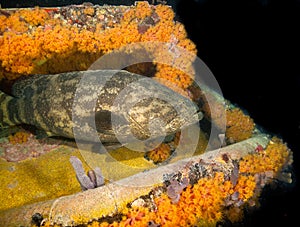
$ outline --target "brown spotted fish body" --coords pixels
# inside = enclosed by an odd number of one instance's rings
[[[13,84],[12,97],[0,91],[0,127],[21,124],[27,124],[35,126],[53,135],[71,138],[75,137],[82,140],[93,141],[93,135],[96,133],[101,142],[117,142],[121,140],[130,142],[131,135],[138,139],[144,140],[152,136],[159,136],[172,134],[184,127],[198,122],[202,116],[192,101],[151,79],[140,75],[121,70],[89,70],[48,75],[34,75]],[[159,119],[163,128],[150,126],[155,119]]]

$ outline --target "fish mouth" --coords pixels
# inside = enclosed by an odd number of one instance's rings
[[[195,112],[192,116],[187,118],[188,119],[184,119],[187,120],[183,123],[181,128],[184,128],[190,125],[197,123],[202,120],[204,116],[202,112],[199,110],[196,111],[198,112]]]
[[[203,119],[203,113],[199,110],[193,113],[195,114],[191,114],[183,115],[186,117],[182,118],[179,115],[179,117],[172,120],[169,124],[169,131],[170,133],[174,133],[179,131],[187,127],[192,125],[200,123],[198,122]]]
[[[154,138],[164,136],[168,136],[173,134],[189,126],[199,123],[199,122],[203,117],[203,113],[199,110],[198,110],[192,114],[190,113],[185,113],[184,116],[186,117],[180,117],[180,115],[177,117],[173,119],[168,123],[162,123],[160,126],[160,121],[158,121],[158,125],[152,125],[152,130],[149,129],[149,124],[146,128],[130,116],[128,116],[130,120],[128,120],[132,123],[134,122],[136,133],[133,132],[135,131],[131,131],[137,139],[142,140],[146,140],[150,138]],[[132,127],[131,130],[133,130]]]
[[[203,111],[202,113],[199,109],[194,115],[195,118],[198,118],[198,121],[202,120],[204,116]]]

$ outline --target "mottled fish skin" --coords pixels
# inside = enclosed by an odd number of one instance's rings
[[[164,122],[164,129],[167,134],[171,134],[179,130],[183,127],[198,122],[203,115],[199,112],[195,111],[195,106],[191,101],[168,88],[151,79],[146,80],[141,83],[136,83],[145,77],[140,75],[121,70],[88,70],[56,74],[54,75],[35,75],[19,81],[13,85],[12,93],[13,97],[7,95],[0,91],[0,127],[19,124],[23,123],[35,126],[54,135],[70,138],[74,138],[73,127],[77,128],[76,138],[84,140],[90,140],[90,136],[94,131],[93,125],[88,124],[83,126],[74,121],[74,112],[79,120],[85,122],[90,122],[91,118],[96,124],[96,128],[98,136],[102,142],[118,142],[111,124],[111,117],[117,122],[114,128],[124,141],[126,140],[129,134],[133,134],[137,139],[146,139],[153,135],[158,136],[162,134],[161,129],[151,129],[151,135],[148,127],[149,119],[153,119],[158,118]],[[132,89],[126,95],[122,93],[128,86]],[[173,106],[176,102],[176,110],[181,109],[179,115]],[[105,86],[99,90],[99,84]],[[144,98],[145,96],[154,98]],[[133,107],[128,110],[128,106]],[[167,97],[165,100],[161,97]],[[152,96],[154,91],[155,97]],[[119,99],[116,103],[116,98]]]

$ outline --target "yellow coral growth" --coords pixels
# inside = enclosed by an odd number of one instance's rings
[[[10,143],[13,144],[19,144],[27,142],[30,135],[29,133],[25,132],[17,132],[13,135],[9,135],[9,137],[8,138]]]
[[[226,137],[231,143],[235,142],[239,142],[243,140],[247,139],[251,137],[255,126],[253,119],[243,113],[241,109],[237,108],[233,108],[235,109],[230,109],[226,111],[227,121]]]
[[[53,18],[44,10],[39,8],[22,10],[17,10],[9,16],[0,15],[0,32],[4,34],[0,38],[0,79],[5,78],[13,80],[23,75],[36,74],[48,74],[79,70],[86,70],[96,60],[104,54],[120,48],[128,44],[146,41],[157,41],[170,43],[170,56],[162,56],[160,51],[156,50],[153,54],[153,62],[158,62],[162,59],[168,59],[171,65],[157,64],[157,70],[156,77],[167,79],[184,89],[188,87],[191,83],[193,74],[192,63],[195,57],[196,49],[195,45],[188,39],[183,25],[173,21],[174,17],[174,12],[169,6],[163,5],[152,6],[145,2],[138,2],[135,6],[129,7],[127,11],[123,12],[123,16],[118,23],[107,22],[106,26],[94,25],[94,28],[86,29],[83,27],[79,27],[58,18]],[[183,48],[188,52],[178,57],[173,47],[175,44]],[[95,13],[95,8],[90,7],[83,10],[84,14],[92,17]]]
[[[289,160],[290,151],[286,144],[285,144],[279,139],[275,137],[271,140],[271,142],[270,143],[265,150],[263,150],[257,149],[257,150],[255,154],[248,155],[244,157],[242,161],[240,163],[240,172],[245,173],[252,173],[250,174],[260,173],[268,171],[273,171],[274,173],[278,173],[281,169]]]
[[[66,147],[62,147],[41,156],[37,159],[30,159],[17,163],[7,162],[0,158],[0,193],[5,196],[0,196],[0,210],[11,209],[9,208],[21,206],[30,203],[34,203],[39,201],[43,201],[78,192],[81,190],[79,183],[77,182],[74,170],[69,162],[70,156],[75,154],[72,150]],[[75,155],[80,157],[80,153],[77,151]]]

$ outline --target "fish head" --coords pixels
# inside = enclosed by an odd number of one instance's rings
[[[150,78],[144,77],[130,84],[120,92],[113,105],[111,119],[114,131],[118,139],[122,143],[129,143],[137,140],[141,141],[150,140],[151,138],[164,137],[175,133],[193,124],[199,123],[203,116],[198,107],[193,101],[187,98],[154,80]]]
[[[139,139],[146,139],[150,137],[153,137],[173,134],[190,125],[199,122],[202,117],[202,113],[198,111],[196,107],[189,100],[175,94],[174,93],[172,98],[176,98],[173,103],[165,100],[166,99],[155,98],[151,98],[143,99],[138,103],[129,111],[127,119],[130,123],[130,128],[132,133]]]

